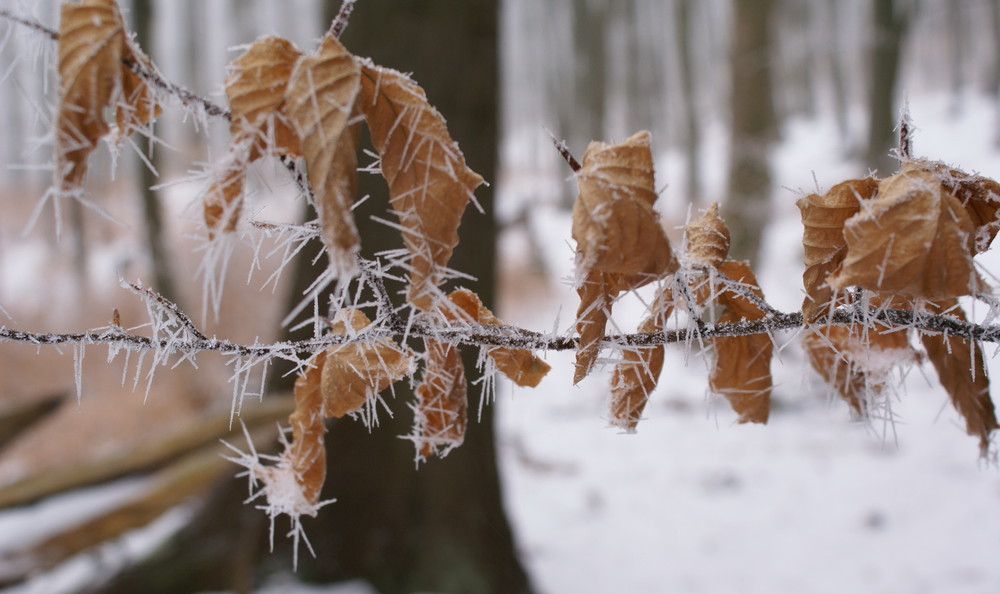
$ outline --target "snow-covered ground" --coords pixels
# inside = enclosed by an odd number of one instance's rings
[[[536,390],[500,389],[498,407],[507,504],[524,559],[540,591],[547,593],[659,592],[824,593],[1000,593],[1000,477],[996,465],[978,459],[976,439],[968,437],[929,365],[912,368],[890,403],[893,423],[851,421],[846,405],[830,395],[807,366],[791,332],[776,337],[783,350],[774,365],[775,407],[768,426],[737,425],[726,404],[706,399],[707,372],[702,358],[671,349],[660,382],[635,436],[606,427],[607,369],[571,389],[572,356],[549,354],[554,370]],[[838,155],[833,128],[817,122],[794,122],[776,155],[775,182],[788,189],[778,191],[775,220],[768,235],[761,284],[771,303],[788,312],[801,304],[801,227],[795,201],[804,192],[822,190],[857,173]],[[918,127],[914,152],[992,177],[1000,176],[1000,157],[994,144],[994,106],[987,101],[969,98],[961,116],[952,116],[948,99],[932,97],[911,100],[911,113]],[[546,331],[562,305],[562,330],[570,322],[576,305],[574,292],[567,287],[551,309],[511,307],[508,320]],[[1000,273],[1000,260],[988,253],[980,258],[985,270]],[[560,256],[546,258],[570,266],[571,253],[564,244]],[[992,377],[1000,377],[1000,359],[991,361]]]

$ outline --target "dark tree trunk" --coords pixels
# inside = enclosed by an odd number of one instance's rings
[[[684,125],[682,131],[684,142],[684,151],[686,159],[686,195],[689,203],[697,204],[702,196],[700,157],[701,145],[701,115],[697,98],[696,53],[693,41],[697,36],[695,29],[696,21],[694,0],[677,0],[675,33],[678,39],[678,43]]]
[[[770,198],[772,189],[770,155],[771,146],[778,137],[778,129],[773,97],[771,41],[772,0],[734,0],[734,31],[730,62],[731,66],[732,145],[730,155],[727,204],[725,217],[732,233],[731,252],[734,258],[751,260],[752,264],[757,259],[762,233],[770,217]]]
[[[866,156],[866,165],[884,177],[897,170],[898,162],[889,152],[896,143],[894,131],[898,115],[895,99],[901,52],[908,21],[905,9],[898,0],[874,0],[873,7],[874,37],[872,47],[872,66],[871,70],[869,139]]]

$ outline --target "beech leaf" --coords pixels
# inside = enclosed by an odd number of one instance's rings
[[[324,244],[328,251],[331,268],[340,276],[352,276],[356,273],[359,239],[351,208],[354,198],[354,181],[356,162],[354,132],[345,130],[354,111],[355,101],[361,88],[361,69],[357,61],[332,34],[327,34],[316,51],[301,58],[293,70],[286,92],[286,109],[300,143],[308,168],[310,184],[316,195],[317,207],[320,213]]]
[[[544,376],[551,370],[550,365],[526,349],[499,347],[486,347],[486,353],[493,361],[498,371],[520,387],[536,387]],[[445,317],[452,321],[469,321],[489,325],[498,325],[502,324],[487,307],[483,305],[478,295],[467,289],[459,289],[449,294],[448,299],[457,309],[449,307],[442,308]]]
[[[729,229],[719,214],[719,203],[713,203],[701,216],[691,222],[685,227],[686,247],[686,257],[692,264],[714,268],[718,268],[728,257],[731,239]]]
[[[974,342],[965,339],[940,335],[923,334],[921,340],[929,358],[936,370],[941,384],[947,392],[953,405],[965,420],[967,433],[979,438],[981,455],[987,454],[993,432],[1000,427],[997,421],[994,404],[989,396],[989,380],[981,346]],[[955,300],[949,300],[936,305],[928,305],[933,313],[946,313],[964,321],[966,316]]]
[[[390,202],[402,228],[404,243],[411,257],[410,283],[406,297],[411,304],[426,311],[432,310],[446,266],[459,239],[458,230],[462,216],[476,189],[484,179],[469,168],[457,143],[451,138],[442,115],[428,103],[423,89],[407,76],[394,70],[362,62],[360,110],[367,122],[373,144],[379,153],[381,171],[389,186]]]
[[[665,345],[659,344],[653,346],[624,350],[623,361],[616,365],[611,384],[610,417],[610,425],[630,433],[634,432],[644,410],[650,395],[656,386],[663,367],[665,354]],[[668,289],[664,289],[658,295],[652,306],[651,312],[638,328],[641,333],[661,332],[664,328],[666,319],[672,314],[674,300],[672,294]]]
[[[812,322],[829,311],[838,304],[833,300],[834,292],[826,280],[841,264],[847,252],[847,244],[844,238],[844,223],[859,212],[862,201],[873,199],[878,189],[878,181],[871,177],[862,179],[849,180],[836,185],[822,196],[815,194],[808,195],[797,202],[804,228],[803,233],[804,263],[803,281],[806,295],[802,305],[803,316],[807,322]]]
[[[709,381],[712,392],[726,397],[733,409],[739,416],[738,422],[766,423],[769,415],[772,384],[770,366],[773,350],[772,338],[765,333],[744,336],[726,337],[710,339],[715,349],[714,365]],[[766,315],[752,301],[728,288],[718,294],[717,303],[724,309],[716,322],[725,323],[762,319]],[[725,261],[718,270],[733,280],[745,285],[758,297],[763,299],[763,294],[754,275],[747,262]]]
[[[56,181],[62,191],[71,191],[81,187],[87,171],[87,160],[101,138],[111,130],[103,112],[112,107],[114,98],[121,92],[123,67],[122,58],[125,46],[125,31],[117,3],[113,0],[84,0],[79,3],[64,2],[60,7],[59,45],[58,53],[59,95],[55,149]]]
[[[828,281],[835,289],[854,285],[883,294],[937,300],[972,294],[978,291],[981,283],[972,261],[975,238],[975,225],[960,201],[947,190],[934,175],[926,171],[915,170],[902,172],[880,182],[877,198],[866,203],[861,211],[846,221],[844,228],[847,250],[841,269]]]
[[[426,362],[421,383],[416,387],[415,424],[412,438],[417,448],[417,462],[434,455],[444,458],[452,449],[463,444],[467,423],[467,386],[463,363],[458,349],[452,344],[432,339],[425,339]]]
[[[974,245],[976,253],[982,253],[988,249],[1000,228],[1000,219],[997,214],[1000,207],[1000,184],[990,178],[969,174],[939,162],[919,160],[911,160],[903,163],[902,171],[925,171],[930,173],[951,193],[960,201],[976,227],[975,241]]]

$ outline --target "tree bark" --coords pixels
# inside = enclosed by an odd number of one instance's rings
[[[772,0],[734,0],[734,30],[731,51],[731,141],[727,200],[725,217],[732,234],[731,254],[734,258],[750,260],[752,264],[756,262],[763,231],[770,217],[770,200],[772,188],[770,156],[771,145],[778,139],[778,127],[773,98],[771,44]]]

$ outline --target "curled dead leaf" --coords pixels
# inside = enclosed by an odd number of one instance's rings
[[[617,286],[607,274],[592,270],[583,281],[578,284],[577,289],[580,299],[580,304],[577,312],[576,329],[579,336],[579,344],[576,354],[574,384],[578,383],[588,375],[596,363],[604,336],[612,302],[617,292]]]
[[[650,281],[675,271],[678,265],[654,207],[656,198],[650,133],[642,131],[617,144],[591,143],[584,154],[581,169],[577,174],[579,193],[574,204],[572,234],[577,244],[577,269],[584,271],[594,270],[624,275],[644,275]]]
[[[696,265],[717,268],[728,256],[730,245],[730,233],[727,226],[719,214],[719,203],[713,203],[704,213],[685,227],[685,236],[687,240],[686,256],[689,261]]]
[[[485,352],[492,359],[497,370],[517,385],[523,387],[536,387],[552,367],[529,350],[503,347],[488,347]],[[502,324],[481,301],[478,295],[467,289],[460,289],[448,294],[449,302],[458,308],[444,307],[442,311],[447,319],[454,321],[468,321],[490,325],[498,325]],[[460,316],[459,312],[465,315]]]
[[[650,395],[656,386],[664,364],[665,347],[662,343],[658,345],[624,350],[622,362],[616,365],[611,384],[610,417],[610,425],[630,433],[634,432],[644,410]],[[639,327],[639,332],[646,333],[661,332],[674,307],[674,299],[669,289],[664,288],[654,301],[650,313]]]
[[[364,62],[362,66],[361,95],[357,105],[367,121],[373,143],[379,154],[381,171],[389,186],[390,202],[402,228],[404,243],[410,255],[410,282],[407,297],[410,304],[427,311],[432,310],[446,266],[459,239],[457,231],[463,214],[482,178],[468,167],[457,143],[451,138],[442,115],[428,103],[423,89],[407,76],[397,71]]]
[[[147,125],[161,115],[162,109],[152,88],[145,80],[124,63],[122,85],[122,94],[121,99],[116,105],[116,143],[120,143],[122,139],[130,135],[135,131]],[[145,71],[152,72],[154,68],[150,60],[132,40],[126,38],[123,53],[124,62],[138,65]]]
[[[452,344],[432,339],[425,339],[426,363],[421,383],[416,387],[415,421],[414,432],[411,437],[417,448],[417,462],[434,455],[444,458],[452,449],[463,444],[467,423],[467,386],[463,363],[458,349]]]
[[[709,381],[712,392],[726,397],[733,409],[739,416],[738,422],[766,423],[769,415],[772,384],[770,366],[773,350],[773,343],[769,334],[752,334],[754,335],[714,338],[710,339],[715,352],[713,369]],[[728,323],[762,319],[766,315],[749,299],[736,293],[729,287],[717,295],[717,303],[724,309],[716,322]],[[758,298],[763,299],[763,294],[756,279],[747,262],[725,261],[718,270],[731,279],[748,287]]]
[[[280,459],[290,466],[303,499],[311,506],[317,505],[326,474],[325,434],[326,430],[324,423],[322,385],[321,378],[327,355],[324,351],[314,355],[305,371],[296,380],[294,387],[295,409],[289,418],[292,434],[292,440],[282,454]]]
[[[872,200],[878,189],[878,180],[869,178],[849,180],[836,185],[822,196],[815,194],[808,195],[797,202],[803,225],[804,270],[803,279],[806,295],[802,305],[803,317],[810,322],[814,321],[837,304],[833,290],[827,282],[828,277],[840,266],[847,252],[847,245],[844,236],[844,223],[859,212],[862,201]]]
[[[114,0],[84,0],[79,3],[65,2],[60,7],[59,46],[58,53],[59,99],[56,129],[55,158],[57,186],[63,191],[72,191],[80,188],[87,171],[87,159],[99,141],[110,130],[104,111],[113,107],[114,99],[121,92],[123,67],[122,58],[125,46],[125,32],[118,6]]]
[[[803,337],[802,342],[811,366],[851,407],[859,416],[867,416],[872,402],[881,394],[889,380],[892,369],[915,360],[915,355],[907,339],[906,332],[890,328],[880,329],[872,328],[865,329],[857,325],[827,326],[812,327]]]
[[[996,416],[994,404],[989,395],[989,380],[981,346],[971,340],[940,335],[922,334],[921,340],[929,358],[937,372],[940,382],[947,392],[953,405],[965,420],[967,433],[979,439],[981,455],[987,454],[993,432],[1000,428]],[[964,321],[967,317],[955,299],[929,305],[932,313],[952,315]]]
[[[975,240],[975,225],[961,202],[946,189],[934,175],[926,171],[917,170],[903,172],[881,181],[876,199],[867,202],[861,211],[846,221],[844,228],[847,250],[841,269],[828,281],[832,287],[841,289],[850,286],[857,286],[883,294],[938,300],[976,293],[982,284],[974,268],[972,258]]]
[[[982,253],[988,249],[1000,228],[1000,219],[997,214],[1000,209],[1000,185],[995,180],[977,175],[969,174],[939,162],[919,160],[910,160],[903,162],[902,172],[924,171],[933,175],[963,206],[973,222],[976,229],[974,246],[976,253]]]

